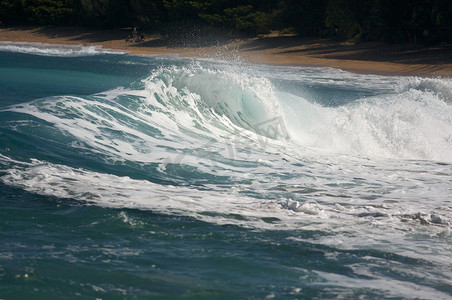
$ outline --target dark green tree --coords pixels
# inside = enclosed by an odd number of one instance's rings
[[[22,1],[18,0],[0,0],[0,24],[14,24],[18,23],[19,20],[23,19],[25,15],[24,13],[24,9]]]
[[[274,17],[273,21],[274,27],[281,29],[284,28],[292,28],[297,33],[303,36],[320,36],[325,28],[325,19],[328,0],[288,0],[284,1],[279,1],[279,10],[274,10]]]
[[[376,1],[372,0],[361,1],[359,0],[329,0],[328,3],[326,17],[326,24],[334,34],[342,38],[345,38],[351,40],[355,40],[367,39],[371,35],[378,23],[378,18],[377,14]]]
[[[133,26],[165,32],[191,32],[204,28],[222,29],[231,32],[244,32],[252,34],[265,33],[275,29],[279,30],[290,29],[302,36],[333,36],[354,41],[371,40],[383,40],[395,42],[418,42],[431,43],[452,40],[452,0],[278,0],[107,0],[0,0],[0,25],[82,25],[106,27],[128,27]]]

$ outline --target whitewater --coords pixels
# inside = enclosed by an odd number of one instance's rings
[[[0,217],[0,298],[11,299],[36,297],[155,298],[262,299],[266,298],[289,299],[450,299],[452,295],[452,78],[361,75],[336,69],[259,65],[237,60],[134,56],[97,47],[5,42],[0,44]]]

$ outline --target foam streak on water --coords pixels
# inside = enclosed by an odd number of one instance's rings
[[[452,274],[438,266],[451,266],[452,179],[452,83],[451,79],[357,75],[331,69],[287,68],[228,63],[163,60],[156,64],[156,58],[149,58],[149,73],[145,76],[138,76],[127,85],[87,95],[57,95],[17,103],[0,109],[0,183],[29,193],[74,201],[83,205],[117,210],[130,209],[176,217],[188,217],[216,226],[232,225],[271,236],[277,232],[285,234],[287,243],[309,243],[336,250],[329,252],[325,259],[346,264],[352,274],[318,269],[299,269],[326,289],[367,290],[370,297],[434,298],[445,299],[452,294]],[[336,257],[343,251],[361,258],[353,265]],[[386,252],[402,265],[399,269],[378,253]],[[387,266],[398,277],[375,271],[379,264]],[[431,264],[433,269],[423,275],[417,260]],[[101,59],[114,61],[122,56],[112,56]],[[367,256],[352,251],[371,251]],[[408,264],[412,269],[401,272]],[[417,278],[408,284],[406,278]],[[315,294],[327,298],[329,294]]]
[[[0,41],[0,51],[14,52],[21,53],[46,56],[51,56],[74,57],[92,55],[109,53],[113,53],[117,54],[126,53],[126,51],[118,50],[104,49],[99,46],[68,45],[61,44],[59,45],[55,44],[23,42],[18,42]]]

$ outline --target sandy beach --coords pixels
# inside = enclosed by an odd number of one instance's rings
[[[156,55],[175,54],[185,57],[210,57],[243,59],[251,62],[280,65],[333,67],[358,73],[385,75],[401,75],[434,76],[452,77],[452,43],[429,46],[410,44],[391,45],[383,43],[372,42],[353,44],[334,41],[327,39],[306,39],[275,34],[251,38],[221,38],[217,37],[207,39],[197,36],[192,40],[188,39],[177,41],[166,39],[159,35],[146,35],[144,42],[126,42],[126,38],[131,32],[130,28],[110,30],[73,27],[55,28],[0,28],[0,41],[25,42],[35,42],[55,44],[70,44],[97,45],[105,48],[123,50],[135,55]]]

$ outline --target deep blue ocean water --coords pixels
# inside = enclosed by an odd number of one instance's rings
[[[401,299],[452,299],[452,79],[432,78],[358,75],[335,69],[256,65],[236,60],[133,56],[93,47],[2,42],[0,46],[0,299]]]

